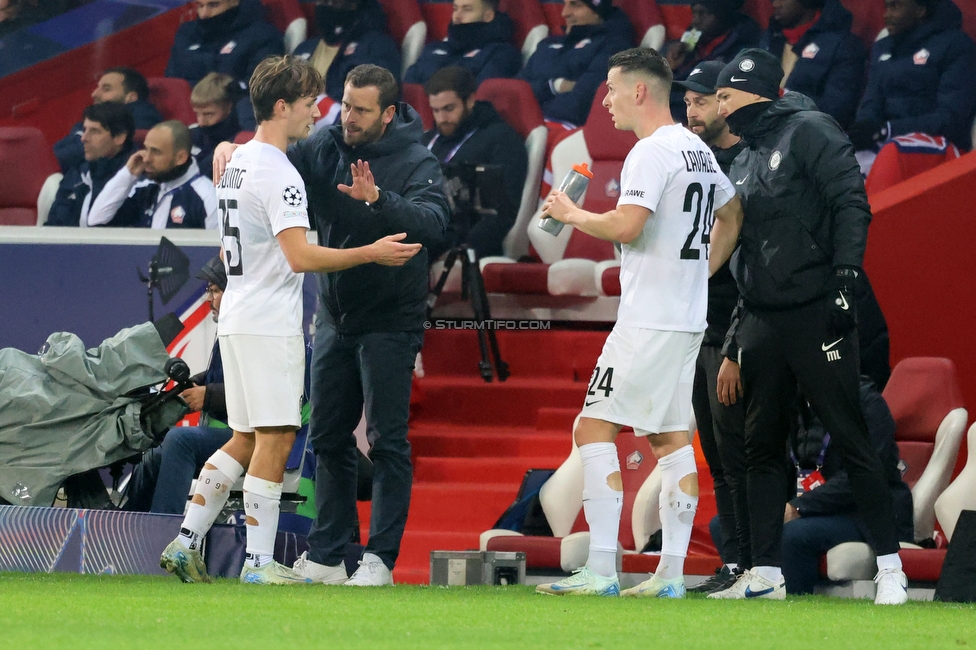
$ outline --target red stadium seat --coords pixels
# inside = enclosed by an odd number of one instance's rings
[[[742,12],[751,17],[764,29],[768,26],[769,19],[772,14],[772,3],[768,0],[746,0]]]
[[[0,127],[0,225],[36,225],[38,196],[48,176],[58,171],[58,166],[42,133],[39,129],[31,127]]]
[[[196,117],[190,101],[191,88],[187,80],[175,78],[151,77],[147,80],[150,93],[149,100],[160,112],[165,120],[177,120],[189,125],[196,124]]]
[[[235,137],[233,141],[236,144],[245,144],[250,141],[254,137],[255,133],[254,131],[240,131]]]
[[[265,8],[265,18],[284,35],[285,52],[290,53],[307,37],[308,20],[298,0],[261,0]]]
[[[882,147],[873,164],[865,182],[865,188],[869,196],[882,191],[912,177],[941,165],[960,156],[958,149],[943,138],[938,138],[922,134],[911,134],[906,136],[900,136]]]
[[[401,76],[419,57],[426,39],[428,27],[424,20],[421,10],[416,0],[379,0],[387,19],[388,30],[395,41],[400,43],[402,63]]]
[[[963,404],[955,366],[949,358],[906,358],[896,365],[883,392],[896,424],[896,439],[904,468],[902,477],[912,490],[915,540],[931,539],[935,536],[936,503],[948,485],[954,468],[968,416]],[[827,575],[832,580],[871,579],[876,571],[874,556],[869,547],[862,543],[846,543],[831,549],[827,555]],[[910,580],[928,581],[921,575],[914,573],[907,563],[905,568]],[[929,560],[919,559],[919,571],[930,572]],[[909,554],[913,557],[925,558],[920,549]]]
[[[691,23],[692,15],[690,5],[679,3],[671,3],[659,2],[658,7],[663,19],[666,30],[666,37],[667,41],[679,39]]]
[[[543,487],[540,500],[548,521],[554,533],[554,537],[526,536],[511,531],[491,530],[481,534],[481,551],[525,551],[527,568],[570,572],[584,564],[588,553],[589,536],[582,508],[582,472],[578,452],[574,449],[569,457]],[[633,435],[628,429],[616,438],[616,444],[623,485],[623,505],[617,542],[626,551],[641,551],[651,534],[660,528],[659,511],[660,473],[652,473],[657,464],[646,438]],[[566,524],[570,521],[574,523],[567,529]]]
[[[133,141],[137,147],[141,148],[144,144],[148,129],[138,129],[134,131]]]
[[[976,0],[953,0],[963,14],[963,24],[962,29],[972,38],[976,41]]]
[[[540,4],[551,34],[563,34],[564,22],[561,16],[564,2],[561,0],[540,0]]]
[[[433,128],[434,124],[433,117],[427,96],[422,85],[418,84],[404,83],[401,87],[402,100],[414,108],[420,115],[423,125],[425,131]]]
[[[420,9],[427,27],[427,42],[443,40],[447,35],[448,27],[451,23],[453,10],[453,4],[452,0],[420,0]]]
[[[852,32],[862,40],[869,48],[876,39],[880,31],[885,28],[883,17],[884,11],[884,2],[866,2],[862,0],[842,0],[843,6],[851,12],[853,16]]]
[[[650,47],[656,50],[660,49],[665,41],[666,29],[664,25],[664,20],[655,0],[615,0],[614,4],[626,13],[635,30],[635,45]]]
[[[546,22],[546,17],[538,0],[502,0],[499,5],[499,10],[507,13],[512,19],[516,28],[514,44],[521,49],[523,62],[527,61],[536,48],[539,42],[549,34],[549,28]]]

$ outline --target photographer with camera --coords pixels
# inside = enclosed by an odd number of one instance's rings
[[[528,164],[524,141],[514,129],[506,123],[489,102],[475,100],[476,80],[470,71],[457,65],[438,70],[425,85],[436,127],[424,133],[422,141],[440,162],[447,178],[461,177],[461,184],[471,180],[463,169],[479,165],[500,167],[503,175],[502,192],[489,200],[496,210],[480,211],[458,208],[460,202],[456,200],[444,247],[431,253],[431,261],[447,250],[461,244],[469,244],[480,257],[502,254],[502,241],[514,224],[518,212]]]

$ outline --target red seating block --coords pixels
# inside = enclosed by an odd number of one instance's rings
[[[486,264],[482,271],[486,291],[490,293],[499,293],[541,295],[548,294],[548,264],[518,263],[514,264]]]
[[[540,25],[547,25],[547,20],[541,6],[537,0],[500,0],[499,9],[509,15],[515,25],[514,44],[520,48],[531,30]]]
[[[558,35],[563,33],[564,22],[561,16],[564,3],[560,0],[541,0],[541,7],[546,21],[550,30],[550,34]]]
[[[306,14],[298,0],[262,0],[265,10],[265,19],[283,33],[291,25],[294,20],[301,18],[306,18]],[[314,7],[312,13],[313,18],[309,21],[314,23]]]
[[[190,101],[191,88],[187,80],[175,78],[152,77],[147,80],[149,87],[149,100],[160,112],[165,120],[177,120],[189,125],[195,124],[197,120]]]
[[[450,25],[453,11],[452,0],[421,0],[420,5],[420,10],[428,29],[427,34],[427,42],[442,40],[447,36],[448,26]]]
[[[414,24],[424,21],[424,17],[416,0],[379,0],[387,19],[387,26],[390,34],[397,43],[401,44],[408,31]],[[452,7],[449,2],[448,8]]]
[[[862,0],[841,0],[842,4],[853,16],[852,32],[864,42],[866,46],[870,47],[877,37],[880,31],[885,27],[883,18],[884,2],[866,2]]]
[[[37,201],[39,192],[47,177],[58,171],[58,167],[40,129],[30,127],[2,127],[0,131],[0,225],[35,225],[37,221]]]
[[[664,19],[655,0],[615,0],[614,4],[627,14],[634,29],[635,44],[639,44],[644,35],[650,28],[664,23]]]
[[[508,124],[519,133],[524,140],[532,130],[544,124],[543,114],[528,82],[514,79],[487,79],[478,86],[477,99],[491,102],[494,107]]]
[[[433,128],[434,124],[433,116],[429,104],[428,98],[421,84],[402,83],[401,88],[402,100],[413,107],[420,115],[423,125],[425,131]]]

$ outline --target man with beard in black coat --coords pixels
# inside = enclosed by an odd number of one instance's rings
[[[708,597],[741,599],[786,597],[780,553],[787,484],[783,464],[783,450],[797,386],[832,436],[856,495],[858,512],[862,515],[878,561],[876,604],[896,605],[907,601],[907,580],[900,562],[891,495],[859,405],[859,346],[853,288],[861,270],[871,214],[852,145],[833,119],[816,110],[812,100],[795,92],[779,97],[783,71],[778,59],[764,50],[742,50],[722,71],[716,84],[720,114],[748,146],[733,162],[729,175],[743,204],[744,218],[739,247],[730,264],[742,298],[736,336],[746,412],[747,489],[753,565],[731,588]]]
[[[480,257],[502,254],[502,241],[515,222],[519,207],[528,165],[525,143],[516,131],[503,120],[490,102],[475,100],[476,80],[471,72],[459,66],[450,66],[437,71],[425,85],[436,127],[425,133],[422,141],[443,166],[468,163],[501,166],[503,175],[504,200],[496,215],[485,214],[471,227],[465,238],[465,225],[454,220],[448,229],[446,248],[463,243],[469,244]],[[437,257],[439,251],[433,251],[433,257]]]

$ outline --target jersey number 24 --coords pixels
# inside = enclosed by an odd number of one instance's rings
[[[680,252],[680,260],[701,260],[701,251],[705,252],[704,258],[708,260],[708,249],[710,238],[710,230],[714,221],[713,210],[714,204],[715,184],[711,185],[706,198],[703,186],[696,182],[690,184],[687,189],[684,201],[683,209],[686,214],[694,212],[692,228]],[[700,229],[701,231],[700,240],[695,241]],[[694,245],[700,243],[700,248]]]

